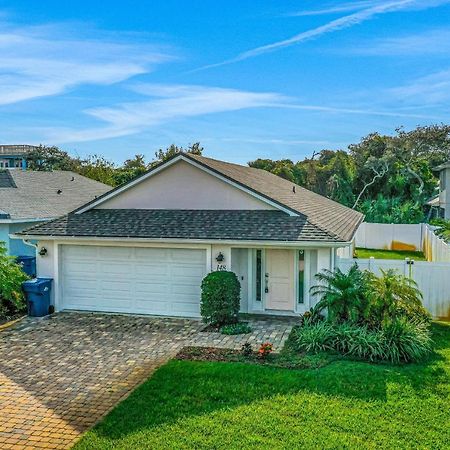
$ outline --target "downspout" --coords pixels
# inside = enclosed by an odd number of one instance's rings
[[[24,244],[34,248],[36,251],[37,252],[38,245],[36,244],[31,243],[28,239],[22,239],[22,240]]]

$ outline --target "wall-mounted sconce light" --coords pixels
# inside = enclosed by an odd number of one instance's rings
[[[42,255],[42,257],[47,255],[48,251],[45,247],[41,247],[38,253],[41,257]]]
[[[225,258],[222,252],[218,252],[220,253],[216,256],[216,261],[220,263],[224,261]]]

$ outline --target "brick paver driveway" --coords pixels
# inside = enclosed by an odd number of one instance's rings
[[[216,346],[238,348],[247,340],[256,345],[268,339],[280,348],[290,331],[291,323],[283,321],[253,321],[253,334],[237,337],[201,332],[202,324],[198,321],[118,315],[71,313],[60,313],[43,320],[27,320],[0,333],[0,449],[39,448],[68,448],[78,439],[80,435],[94,424],[159,366],[175,355],[180,348],[186,345]]]

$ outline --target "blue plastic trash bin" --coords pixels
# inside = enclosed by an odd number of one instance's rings
[[[50,299],[51,289],[53,278],[35,278],[35,279],[23,282],[22,287],[26,296],[28,308],[28,314],[33,317],[40,317],[48,315],[51,311]]]
[[[22,269],[27,275],[31,277],[35,277],[36,275],[36,257],[34,256],[17,256],[16,259],[17,264],[21,265]]]

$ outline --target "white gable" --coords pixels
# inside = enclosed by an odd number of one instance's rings
[[[181,159],[150,177],[97,205],[96,209],[205,209],[246,210],[275,209],[274,207],[250,194]]]

